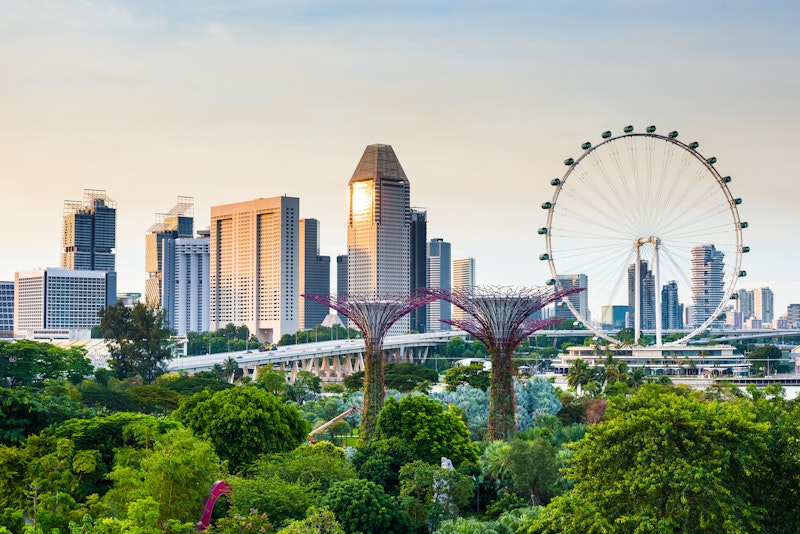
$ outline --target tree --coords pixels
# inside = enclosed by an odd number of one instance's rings
[[[415,447],[399,438],[395,437],[386,439],[377,439],[365,444],[360,445],[353,456],[352,465],[357,470],[359,477],[373,482],[381,486],[387,493],[395,495],[399,492],[399,471],[403,465],[418,459]]]
[[[782,358],[782,351],[774,345],[765,345],[755,349],[748,357],[751,361],[751,365],[758,371],[766,374],[770,374],[770,370],[775,368]]]
[[[421,383],[425,381],[433,383],[438,382],[438,374],[435,370],[411,363],[390,363],[385,366],[385,383],[387,388],[394,389],[404,393],[410,392]]]
[[[592,373],[587,362],[579,358],[577,358],[572,364],[567,375],[567,382],[569,386],[577,391],[580,397],[582,387],[589,383],[592,377]]]
[[[345,534],[332,511],[328,509],[312,507],[308,511],[305,519],[292,521],[284,528],[278,531],[278,534]]]
[[[462,384],[467,384],[472,387],[483,390],[488,389],[491,379],[491,371],[485,369],[482,363],[474,363],[467,366],[455,366],[445,371],[445,375],[443,380],[446,385],[446,390],[451,391],[455,391],[458,386]]]
[[[546,437],[540,437],[533,440],[514,439],[509,444],[509,448],[505,456],[508,476],[512,490],[519,496],[525,499],[532,505],[546,504],[552,497],[563,489],[560,485],[561,479],[558,472],[558,464],[556,456],[556,449]]]
[[[0,443],[9,445],[22,442],[29,436],[37,433],[52,425],[74,418],[89,418],[95,415],[97,411],[83,407],[77,400],[62,392],[52,392],[46,389],[23,387],[0,388]]]
[[[251,463],[259,454],[288,451],[300,444],[307,436],[310,426],[295,407],[284,404],[274,395],[254,386],[243,386],[211,394],[203,391],[185,400],[172,415],[190,428],[198,435],[210,440],[221,458],[228,461],[233,470]]]
[[[90,361],[86,356],[86,350],[78,347],[62,348],[46,343],[22,339],[12,343],[0,342],[0,386],[10,387],[40,385],[48,380],[69,378],[74,384],[92,374],[92,366]]]
[[[610,400],[605,423],[589,427],[584,439],[577,443],[568,464],[567,476],[575,484],[572,490],[557,498],[531,524],[527,531],[538,533],[571,532],[757,532],[764,510],[754,503],[754,494],[762,491],[763,457],[767,455],[768,425],[756,422],[752,409],[746,405],[703,401],[680,390],[645,384],[633,398],[614,397]]]
[[[259,372],[257,380],[257,384],[262,386],[271,393],[277,396],[281,395],[288,387],[285,374],[283,371],[273,371]]]
[[[320,501],[321,506],[329,508],[335,515],[345,532],[406,534],[407,530],[407,520],[404,513],[397,506],[390,496],[386,495],[382,488],[373,482],[351,479],[334,484],[323,497]]]
[[[294,383],[288,386],[285,391],[287,398],[299,404],[303,404],[307,400],[313,399],[322,391],[321,382],[321,378],[308,371],[299,371],[295,379]]]
[[[109,365],[117,378],[121,379],[139,374],[146,383],[153,383],[156,377],[166,372],[167,365],[172,356],[171,352],[172,344],[170,340],[171,335],[164,311],[151,308],[142,303],[138,303],[132,308],[127,307],[119,300],[115,305],[101,309],[98,314],[100,318],[100,324],[110,354]]]
[[[409,395],[398,402],[393,398],[387,399],[384,408],[379,415],[375,437],[379,439],[396,437],[415,447],[417,458],[432,464],[438,464],[443,456],[449,458],[456,467],[466,461],[476,462],[478,455],[477,446],[471,441],[469,430],[454,410],[450,410],[434,400],[422,395]]]
[[[419,460],[404,465],[400,470],[400,502],[408,517],[412,528],[418,532],[430,532],[435,531],[441,521],[457,517],[459,510],[467,504],[474,490],[472,481],[469,477],[451,469],[444,469]]]

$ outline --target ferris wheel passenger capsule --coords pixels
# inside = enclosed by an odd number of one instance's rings
[[[550,181],[550,185],[555,186],[557,186],[561,184],[562,183],[560,178],[555,178]]]
[[[552,206],[553,206],[551,202],[545,202],[541,204],[541,208],[546,210],[552,208]]]
[[[574,159],[572,158],[566,158],[568,159],[564,160],[564,165],[569,166],[574,164]]]
[[[606,139],[611,137],[612,136],[612,132],[610,131],[606,131],[601,134],[601,135],[603,139]]]
[[[553,278],[546,280],[546,285],[551,286],[555,285],[556,284],[556,280]]]
[[[688,145],[689,147],[689,148],[693,149],[693,150],[698,148],[699,147],[699,143],[695,141],[696,142],[692,142]]]
[[[739,272],[739,276],[742,277],[743,277],[747,276],[747,272],[743,270]]]
[[[740,198],[735,198],[734,200],[734,204],[738,205],[742,204],[742,199]]]
[[[748,222],[744,221],[742,222],[740,222],[740,228],[745,229],[746,227],[747,229],[749,225]]]
[[[742,246],[741,250],[743,254],[744,253],[749,253],[750,251],[750,247],[748,246]]]
[[[656,127],[655,125],[651,125],[646,128],[647,133],[653,133],[656,131]]]
[[[540,254],[539,259],[542,261],[546,261],[550,259],[550,258],[549,254],[544,253],[546,254]]]
[[[669,138],[673,138],[673,139],[678,137],[678,133],[677,131],[673,131],[668,134]]]
[[[537,230],[537,233],[540,235],[545,235],[548,233],[548,229],[546,227],[542,227]]]
[[[592,145],[591,144],[589,141],[585,142],[581,145],[581,149],[586,150],[590,149]]]
[[[627,125],[629,126],[625,126],[623,130],[625,133],[629,133],[633,132],[634,128],[632,125]]]
[[[714,164],[717,162],[717,158],[715,157],[711,157],[706,160],[708,164]]]
[[[739,297],[738,293],[733,293],[730,297],[731,300],[738,300],[739,298]]]
[[[730,176],[726,176],[722,178],[722,181],[725,183],[729,183],[733,180],[732,179]]]

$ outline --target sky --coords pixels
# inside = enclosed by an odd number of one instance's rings
[[[0,280],[13,280],[15,271],[58,265],[63,201],[82,198],[83,189],[103,189],[118,203],[117,263],[119,291],[144,291],[144,235],[158,213],[170,210],[179,195],[195,197],[195,227],[208,226],[210,206],[284,194],[299,197],[301,216],[321,220],[321,253],[333,257],[346,252],[347,184],[367,144],[391,144],[410,180],[412,205],[428,210],[428,238],[440,237],[452,243],[454,258],[474,256],[478,284],[527,286],[543,284],[551,276],[539,257],[546,244],[536,232],[547,216],[539,204],[552,198],[551,179],[564,173],[563,159],[577,155],[581,143],[632,123],[640,132],[649,124],[700,141],[702,154],[716,157],[719,173],[732,176],[731,192],[744,200],[738,211],[749,224],[743,242],[753,250],[742,261],[747,274],[737,288],[772,287],[778,316],[800,299],[800,249],[793,225],[800,188],[794,146],[800,113],[800,4],[786,1],[494,1],[292,1],[60,1],[0,0],[0,180],[3,202],[0,225],[4,230]]]

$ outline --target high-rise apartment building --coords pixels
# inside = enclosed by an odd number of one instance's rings
[[[174,292],[169,292],[174,286],[174,280],[169,277],[165,278],[164,272],[171,274],[175,272],[174,255],[166,256],[165,251],[165,240],[181,238],[193,238],[193,219],[194,201],[192,197],[179,196],[175,205],[166,213],[156,214],[156,221],[148,230],[145,237],[145,268],[147,275],[145,281],[145,303],[149,306],[164,309],[172,327],[172,323],[174,300]],[[174,241],[166,246],[174,248]]]
[[[683,306],[679,301],[678,287],[676,281],[671,281],[662,287],[661,294],[661,302],[662,328],[667,329],[683,329]]]
[[[735,309],[741,313],[742,319],[744,321],[751,317],[755,316],[754,294],[752,290],[741,289],[736,292],[738,298],[735,301]]]
[[[628,311],[628,306],[618,305],[607,305],[601,307],[601,325],[604,330],[618,330],[626,327]]]
[[[628,286],[628,328],[635,328],[635,314],[641,309],[641,321],[640,325],[642,329],[655,329],[655,314],[656,310],[655,301],[655,280],[652,272],[648,266],[648,262],[644,260],[640,260],[640,302],[636,303],[635,292],[635,285],[636,273],[635,264],[629,265],[627,274]]]
[[[795,328],[800,326],[800,304],[794,303],[788,305],[787,310],[787,319],[791,328]]]
[[[325,295],[330,294],[330,256],[320,256],[320,223],[316,218],[299,219],[299,274],[298,278],[299,294],[314,294]],[[323,323],[329,311],[327,307],[315,301],[300,297],[298,303],[298,320],[300,329],[311,329]]]
[[[412,209],[411,213],[410,238],[410,290],[413,292],[420,288],[428,286],[427,241],[427,211]],[[428,326],[428,306],[422,306],[413,310],[410,314],[410,329],[420,333],[426,333]]]
[[[700,245],[691,248],[691,274],[693,311],[692,324],[696,327],[702,324],[709,318],[719,305],[724,294],[723,280],[724,272],[724,253],[716,249],[714,245]],[[721,328],[725,322],[717,317],[710,325],[713,328]]]
[[[767,287],[753,289],[754,311],[755,317],[761,320],[763,324],[771,324],[774,318],[774,296],[772,290]]]
[[[224,327],[229,323],[246,326],[260,341],[275,342],[284,334],[292,334],[298,330],[299,212],[299,198],[282,196],[211,207],[210,248],[210,330],[216,330]]]
[[[41,339],[89,339],[91,332],[91,328],[99,324],[98,311],[102,308],[114,304],[116,300],[116,273],[107,271],[74,270],[61,268],[48,268],[15,273],[14,336]]]
[[[349,183],[348,246],[348,294],[361,296],[408,295],[411,289],[410,267],[411,263],[410,229],[411,219],[410,196],[410,184],[391,146],[377,144],[366,148]],[[393,335],[407,332],[410,327],[409,316],[404,316],[388,332]]]
[[[74,270],[115,271],[116,221],[116,203],[106,195],[106,191],[86,189],[83,201],[64,201],[62,240],[61,267]]]
[[[14,329],[14,281],[0,281],[0,338],[12,338]]]
[[[453,291],[468,291],[473,289],[476,285],[475,272],[475,260],[471,257],[452,260],[452,287]],[[463,320],[467,318],[467,314],[456,305],[452,310],[452,320]]]
[[[336,287],[336,293],[339,295],[346,295],[348,292],[347,280],[348,274],[348,258],[346,254],[342,255],[337,255],[336,260],[336,278],[337,282]]]
[[[568,274],[564,275],[559,275],[557,279],[561,287],[565,289],[581,288],[584,290],[565,297],[581,315],[588,320],[590,320],[588,309],[588,278],[586,274]],[[576,319],[569,307],[558,302],[555,307],[555,316],[564,319]]]
[[[452,286],[451,265],[451,244],[438,237],[429,241],[427,248],[427,257],[428,277],[427,286],[434,289],[450,290]],[[428,331],[433,332],[444,330],[451,330],[450,325],[440,321],[451,319],[451,303],[440,299],[432,302],[428,305]]]
[[[189,332],[204,332],[209,330],[210,316],[210,230],[198,230],[198,237],[166,237],[162,243],[164,268],[162,282],[163,307],[166,311],[170,326],[179,335],[184,335]]]

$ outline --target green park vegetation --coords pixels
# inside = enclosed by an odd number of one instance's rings
[[[106,329],[116,328],[117,363],[110,369],[93,369],[84,352],[32,341],[0,344],[0,522],[0,533],[143,534],[192,532],[212,482],[225,479],[233,490],[217,502],[208,533],[366,533],[683,533],[794,533],[800,531],[800,405],[777,386],[742,390],[723,384],[701,391],[651,381],[608,355],[601,366],[575,365],[568,376],[569,390],[557,390],[545,377],[520,375],[513,380],[515,432],[509,439],[487,441],[490,374],[481,366],[450,366],[453,359],[486,356],[476,344],[456,338],[425,366],[386,364],[387,395],[371,441],[358,444],[352,433],[359,426],[360,386],[356,376],[335,387],[304,371],[291,384],[282,372],[270,371],[242,380],[234,364],[193,376],[164,373],[157,342],[136,344],[138,335],[110,322]],[[516,366],[527,365],[532,353],[552,348],[550,340],[533,338],[521,347]],[[147,326],[154,339],[160,337],[157,317],[122,318]],[[306,439],[310,431],[348,411],[347,417]],[[766,363],[778,357],[767,347],[752,358]]]

